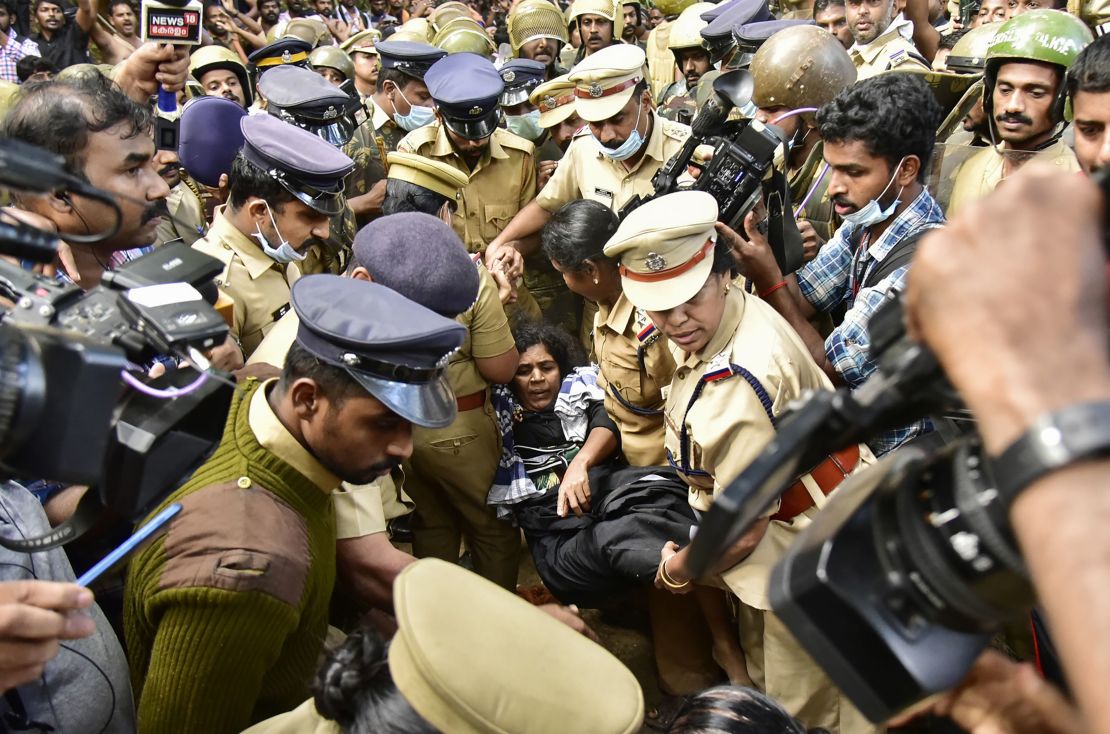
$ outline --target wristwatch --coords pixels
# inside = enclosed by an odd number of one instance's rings
[[[1077,404],[1044,415],[1033,422],[1032,426],[997,457],[990,461],[998,489],[1007,507],[1031,484],[1044,475],[1081,461],[1110,455],[1110,401]]]

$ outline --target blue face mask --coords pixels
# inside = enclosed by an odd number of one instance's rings
[[[530,141],[534,142],[543,136],[545,131],[540,125],[540,110],[534,110],[522,115],[506,115],[506,127],[511,132]]]
[[[866,228],[884,221],[893,215],[897,207],[901,202],[902,189],[899,190],[899,194],[887,208],[882,208],[877,200],[882,198],[893,183],[903,160],[896,167],[889,182],[877,199],[873,199],[857,211],[843,217],[844,221],[854,228]]]
[[[616,161],[622,161],[630,158],[637,153],[644,143],[643,138],[638,129],[642,113],[643,104],[641,99],[638,111],[637,119],[632,132],[629,136],[621,145],[614,149],[605,146],[600,140],[595,137],[602,152],[607,157]]]
[[[404,130],[410,132],[433,122],[435,118],[433,108],[416,105],[411,105],[398,87],[397,91],[410,107],[410,112],[406,115],[401,115],[392,102],[395,123]]]
[[[267,208],[274,230],[281,239],[281,244],[276,248],[271,245],[267,237],[261,232],[260,225],[256,225],[256,232],[251,234],[259,243],[266,255],[278,263],[285,264],[302,261],[307,257],[307,252],[303,253],[297,252],[293,247],[283,236],[278,228],[272,212],[267,202]]]

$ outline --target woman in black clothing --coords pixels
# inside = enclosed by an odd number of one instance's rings
[[[604,410],[603,393],[593,383],[591,373],[574,371],[585,363],[573,339],[555,326],[523,323],[514,330],[520,361],[511,388],[519,408],[514,415],[513,440],[530,478],[542,494],[513,506],[515,519],[524,532],[542,581],[561,603],[594,606],[626,590],[652,584],[658,563],[658,539],[670,539],[686,543],[694,520],[684,484],[671,470],[657,467],[628,468],[619,457],[619,431]],[[572,398],[556,408],[561,390]]]

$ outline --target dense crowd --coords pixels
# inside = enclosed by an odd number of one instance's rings
[[[29,555],[0,549],[0,730],[74,732],[639,732],[869,732],[884,724],[867,720],[771,609],[770,571],[846,482],[897,452],[953,441],[945,419],[907,421],[810,465],[705,574],[693,571],[689,544],[720,493],[774,441],[782,416],[815,392],[860,389],[879,369],[868,325],[885,302],[903,297],[911,333],[930,344],[976,418],[987,452],[998,457],[1047,416],[1108,399],[1105,285],[1096,174],[1110,163],[1110,10],[1102,2],[1049,0],[574,0],[204,0],[199,45],[145,43],[145,11],[128,0],[0,0],[0,120],[4,136],[51,150],[76,177],[117,198],[115,207],[76,191],[10,191],[2,216],[60,235],[53,265],[14,261],[60,283],[92,290],[107,272],[174,243],[214,257],[227,340],[187,361],[167,355],[128,370],[148,381],[196,369],[230,373],[237,385],[219,444],[144,515],[181,505],[165,532],[88,590],[72,580],[135,528],[119,518],[67,547]],[[1041,600],[1026,631],[1001,636],[957,689],[904,717],[939,712],[971,732],[1110,731],[1110,705],[1098,691],[1110,668],[1098,627],[1109,610],[1105,540],[1093,540],[1106,500],[1069,510],[1055,498],[1063,485],[1094,493],[1106,475],[1100,464],[1058,464],[1013,511]],[[88,488],[22,475],[0,489],[0,535],[14,539],[41,534],[71,517]],[[742,130],[772,141],[747,205],[730,221],[706,187],[719,137]],[[638,678],[595,637],[580,610],[644,611],[656,670]],[[541,584],[520,584],[520,568],[535,569]],[[1068,514],[1051,536],[1041,522]],[[108,232],[94,245],[68,237]]]

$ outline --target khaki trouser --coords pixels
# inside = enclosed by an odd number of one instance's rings
[[[712,658],[712,637],[695,594],[675,594],[652,587],[648,591],[648,604],[654,654],[660,689],[667,695],[683,695],[695,693],[718,683],[721,678],[721,670]]]
[[[413,455],[405,465],[405,489],[416,505],[413,519],[414,553],[418,558],[435,557],[454,563],[458,561],[461,539],[465,540],[472,557],[475,571],[482,576],[510,590],[515,590],[521,544],[520,532],[508,522],[497,519],[493,508],[487,506],[486,499],[499,460],[500,440],[488,399],[482,408],[460,412],[455,422],[445,429],[414,429]]]
[[[863,716],[828,678],[813,659],[802,648],[790,632],[772,612],[755,609],[741,602],[739,606],[740,636],[749,674],[760,689],[776,700],[808,729],[822,727],[835,734],[865,734],[881,730]]]

